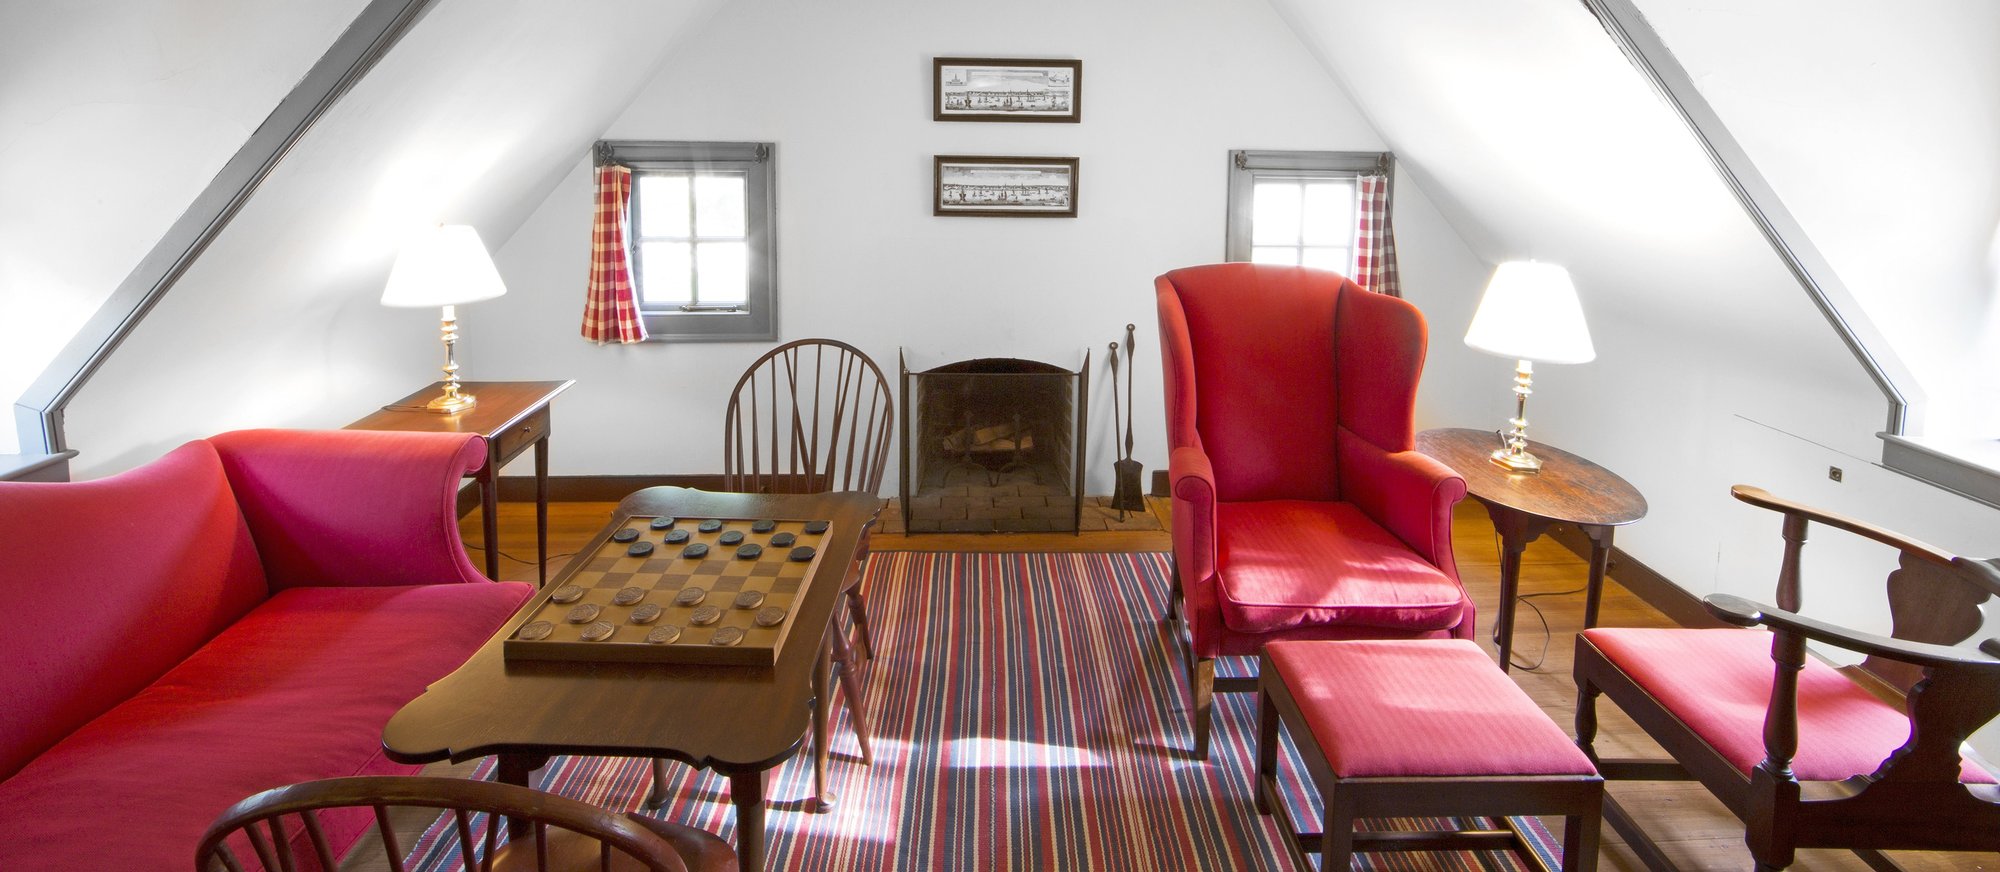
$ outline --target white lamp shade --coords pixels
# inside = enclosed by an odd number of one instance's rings
[[[469,303],[498,297],[505,293],[505,287],[486,249],[474,228],[466,225],[441,225],[419,233],[405,243],[390,272],[381,300],[382,305],[394,307],[437,307]]]
[[[1464,338],[1467,346],[1505,358],[1562,364],[1581,363],[1595,359],[1594,349],[1575,288],[1566,270],[1558,265],[1535,262],[1507,262],[1495,269]]]

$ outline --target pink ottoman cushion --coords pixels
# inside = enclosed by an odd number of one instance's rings
[[[1709,629],[1599,628],[1584,631],[1583,637],[1632,680],[1680,718],[1689,728],[1746,774],[1766,758],[1762,730],[1773,681],[1772,634],[1754,629]],[[1880,700],[1824,662],[1808,656],[1798,683],[1800,742],[1792,768],[1800,781],[1833,781],[1873,773],[1887,756],[1909,740],[1910,723],[1903,711]],[[1993,776],[1968,761],[1962,765],[1963,781],[1992,784]]]
[[[1275,642],[1265,647],[1266,657],[1298,704],[1314,741],[1338,777],[1557,775],[1596,775],[1595,767],[1567,736],[1519,689],[1475,643],[1464,640],[1385,640],[1377,641]]]

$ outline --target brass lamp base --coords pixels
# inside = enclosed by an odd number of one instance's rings
[[[473,408],[476,403],[476,398],[472,395],[449,392],[431,400],[425,407],[428,411],[446,414],[456,413]]]
[[[1532,474],[1538,473],[1543,465],[1541,460],[1525,450],[1515,451],[1503,448],[1493,451],[1489,456],[1492,462],[1515,473]]]
[[[1513,391],[1516,397],[1516,415],[1508,421],[1512,430],[1496,432],[1501,446],[1489,455],[1491,461],[1513,473],[1526,474],[1539,473],[1543,462],[1529,452],[1526,434],[1528,422],[1525,415],[1525,405],[1528,397],[1532,392],[1532,364],[1528,359],[1518,359]]]
[[[457,413],[474,407],[476,401],[474,395],[459,393],[458,367],[455,356],[458,330],[455,315],[455,306],[445,304],[442,308],[441,336],[446,354],[442,395],[431,400],[426,406],[427,411],[446,414]]]

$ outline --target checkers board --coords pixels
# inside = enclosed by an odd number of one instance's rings
[[[503,651],[508,660],[605,661],[753,665],[774,665],[829,539],[827,521],[764,519],[670,518],[632,514],[616,523],[588,556],[573,561],[569,571],[535,597],[524,620],[506,638]]]

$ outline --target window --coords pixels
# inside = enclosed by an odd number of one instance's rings
[[[1387,153],[1240,151],[1231,152],[1226,251],[1226,260],[1308,266],[1354,275],[1356,270],[1359,180],[1362,176],[1388,172],[1390,158]]]
[[[774,162],[770,143],[637,142],[600,142],[600,155],[633,170],[633,189],[628,221],[634,284],[650,338],[674,340],[769,340],[775,338]]]

